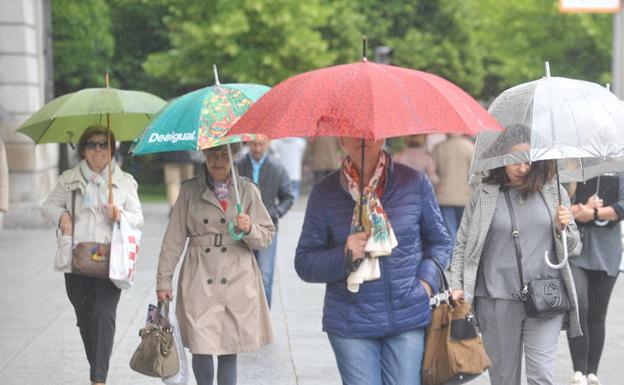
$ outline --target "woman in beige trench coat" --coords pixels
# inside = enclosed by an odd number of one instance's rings
[[[263,205],[259,191],[250,180],[237,176],[243,214],[237,214],[236,197],[232,183],[226,146],[205,150],[206,167],[199,167],[198,176],[183,183],[162,243],[157,274],[157,295],[159,301],[173,300],[172,280],[175,269],[188,239],[188,246],[179,277],[176,312],[184,346],[189,348],[193,356],[192,363],[195,376],[199,385],[212,384],[214,373],[212,356],[217,354],[219,362],[217,376],[219,385],[236,384],[236,353],[254,351],[273,341],[270,316],[264,292],[261,275],[252,250],[264,248],[269,245],[276,230],[267,211]],[[242,240],[236,241],[229,236],[226,225],[232,220],[239,229],[246,233]]]

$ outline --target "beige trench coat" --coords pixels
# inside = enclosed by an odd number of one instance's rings
[[[249,179],[238,177],[238,181],[243,211],[251,216],[252,230],[240,241],[235,241],[228,235],[227,223],[234,220],[237,214],[235,192],[231,186],[226,213],[224,212],[215,195],[206,182],[206,166],[199,168],[198,176],[183,183],[178,199],[174,207],[162,244],[157,274],[157,290],[171,289],[174,272],[188,237],[189,242],[179,277],[176,312],[184,345],[194,354],[232,354],[257,350],[262,346],[273,342],[271,321],[260,272],[252,250],[268,247],[275,233],[275,228],[261,200],[260,192]]]

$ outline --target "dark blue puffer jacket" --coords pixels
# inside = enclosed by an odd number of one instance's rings
[[[355,202],[340,183],[340,171],[333,172],[314,186],[308,201],[303,228],[296,251],[295,266],[298,275],[307,282],[326,283],[326,290],[323,313],[323,331],[344,337],[367,338],[388,336],[429,325],[431,316],[428,296],[419,279],[425,280],[434,288],[438,287],[437,268],[431,259],[435,258],[443,267],[448,264],[452,246],[430,183],[424,174],[402,165],[390,162],[385,190],[381,200],[399,243],[390,256],[380,258],[381,279],[361,283],[358,294],[349,292],[346,284],[347,272],[344,265],[344,245],[349,234]]]

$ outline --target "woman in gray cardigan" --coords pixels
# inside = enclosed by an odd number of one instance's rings
[[[570,333],[576,335],[580,334],[576,294],[569,264],[558,271],[548,267],[543,259],[546,250],[560,261],[563,255],[563,247],[558,234],[564,228],[568,229],[568,249],[572,254],[579,246],[579,235],[569,210],[570,202],[564,188],[560,206],[554,175],[554,164],[551,160],[530,163],[517,163],[491,170],[472,194],[462,218],[453,253],[451,265],[451,287],[455,298],[463,297],[474,306],[486,350],[492,362],[489,372],[491,384],[520,385],[522,353],[524,349],[528,382],[536,384],[554,384],[554,368],[558,335],[566,319]],[[529,318],[518,296],[521,286],[512,235],[511,217],[504,191],[509,192],[519,234],[525,282],[540,278],[562,278],[571,306],[570,312],[545,318]],[[528,128],[514,125],[508,129],[495,144],[505,143],[504,153],[521,153],[529,150]]]

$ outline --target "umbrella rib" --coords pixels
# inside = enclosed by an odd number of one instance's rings
[[[53,124],[55,122],[56,118],[52,118],[47,126],[43,131],[41,135],[39,137],[37,141],[34,142],[37,144],[42,140],[42,139],[48,131]]]

